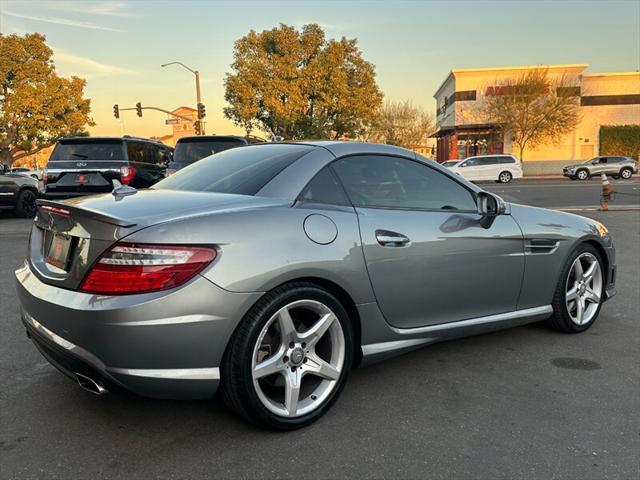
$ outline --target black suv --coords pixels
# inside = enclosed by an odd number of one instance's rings
[[[43,177],[46,189],[45,198],[64,198],[113,191],[112,181],[117,180],[123,184],[138,188],[147,188],[165,177],[167,167],[172,157],[172,149],[162,143],[148,139],[126,136],[122,137],[70,137],[59,140],[48,161]]]
[[[251,144],[260,143],[264,143],[264,140],[253,136],[228,136],[208,135],[206,136],[193,136],[183,137],[178,140],[176,144],[172,162],[168,165],[167,174],[171,174],[201,159],[222,151]]]
[[[14,210],[16,216],[21,217],[34,217],[36,213],[36,200],[40,193],[40,186],[38,180],[28,176],[16,173],[12,173],[5,165],[0,163],[0,210]]]

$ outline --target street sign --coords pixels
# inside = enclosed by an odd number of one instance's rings
[[[165,122],[166,125],[173,125],[178,124],[180,123],[180,119],[176,118],[168,118],[170,119],[166,119]]]

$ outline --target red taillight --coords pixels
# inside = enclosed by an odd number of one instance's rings
[[[55,207],[47,205],[44,205],[40,207],[41,210],[57,214],[63,216],[69,216],[70,214],[69,210],[63,209],[64,208]]]
[[[213,248],[184,246],[118,243],[95,263],[83,281],[80,290],[87,293],[110,295],[143,293],[147,292],[170,289],[180,285],[192,278],[214,260],[217,252]]]
[[[166,171],[166,176],[168,176],[176,173],[178,171],[175,169],[171,168],[167,168]]]
[[[123,166],[120,170],[120,183],[124,185],[129,185],[133,180],[135,176],[135,170],[133,166]]]

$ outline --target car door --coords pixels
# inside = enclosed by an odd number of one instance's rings
[[[608,159],[607,157],[598,157],[590,169],[590,172],[592,176],[598,176],[605,171],[607,167]]]
[[[513,311],[516,307],[524,270],[524,248],[522,234],[516,222],[507,214],[483,219],[477,212],[474,193],[460,182],[432,167],[410,158],[378,155],[345,156],[335,161],[332,167],[345,188],[358,215],[363,250],[370,279],[378,303],[387,321],[397,328],[411,328],[462,320]]]
[[[617,175],[620,170],[620,163],[623,159],[619,157],[607,157],[607,162],[603,166],[602,170],[605,174],[610,175]]]
[[[7,205],[13,205],[15,202],[15,196],[18,190],[18,186],[16,180],[10,175],[8,168],[4,164],[0,164],[0,205],[6,206]]]
[[[479,166],[477,167],[478,171],[478,180],[497,180],[499,175],[498,167],[499,169],[498,158],[490,156],[486,156],[484,157],[479,157]]]
[[[466,179],[471,181],[475,181],[480,180],[480,175],[479,157],[470,157],[458,165],[459,173]]]

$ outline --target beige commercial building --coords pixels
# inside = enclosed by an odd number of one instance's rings
[[[437,103],[437,161],[465,158],[469,156],[496,153],[517,153],[509,136],[502,134],[497,126],[483,121],[481,112],[482,100],[485,96],[499,94],[500,84],[519,76],[529,69],[547,69],[549,78],[553,82],[561,77],[570,81],[570,86],[580,97],[581,122],[574,131],[565,135],[557,143],[524,150],[524,156],[527,161],[553,161],[566,162],[587,159],[599,154],[599,132],[601,126],[640,125],[640,72],[596,73],[585,72],[588,64],[557,65],[462,69],[453,69],[434,95]]]

